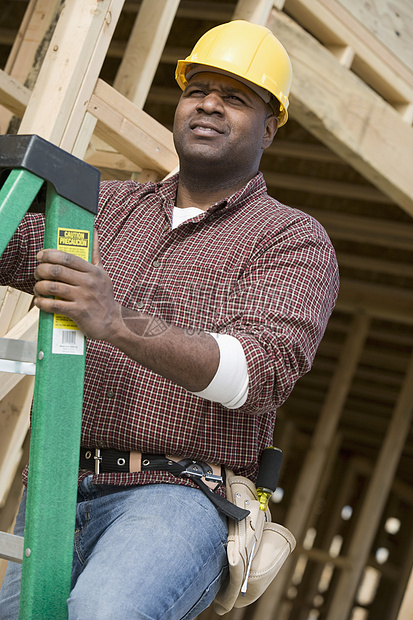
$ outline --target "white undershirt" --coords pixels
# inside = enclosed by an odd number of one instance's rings
[[[220,355],[220,362],[216,373],[209,385],[200,392],[192,392],[197,396],[213,402],[218,402],[230,409],[236,409],[242,406],[247,399],[249,379],[246,358],[242,345],[238,339],[230,335],[224,334],[210,333],[215,339],[219,347]],[[172,228],[175,228],[187,220],[203,212],[202,210],[195,207],[182,208],[174,207]]]

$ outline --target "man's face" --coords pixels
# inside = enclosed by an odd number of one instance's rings
[[[256,173],[263,150],[271,143],[278,127],[278,123],[269,106],[251,88],[231,77],[215,73],[202,72],[193,76],[181,97],[176,110],[174,122],[174,141],[181,163],[201,163],[227,167],[230,173],[232,166],[239,171]]]

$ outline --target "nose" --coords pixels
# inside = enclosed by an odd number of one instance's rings
[[[208,114],[219,113],[219,114],[223,112],[223,103],[221,98],[219,94],[215,92],[211,92],[206,94],[198,103],[197,108],[198,111],[203,111]]]

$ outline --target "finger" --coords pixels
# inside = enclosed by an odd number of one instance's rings
[[[75,255],[60,250],[50,249],[42,249],[37,255],[37,260],[41,263],[49,263],[64,266],[82,272],[89,270],[90,263]]]
[[[39,263],[34,272],[34,276],[36,281],[46,280],[57,281],[75,286],[79,286],[87,282],[88,274],[86,271],[81,271],[58,264],[54,263]]]
[[[75,297],[75,293],[76,287],[63,283],[57,281],[49,280],[45,280],[41,279],[34,287],[33,290],[35,297],[58,297],[67,301],[72,301]]]
[[[35,306],[41,310],[47,313],[56,314],[60,314],[68,317],[74,319],[71,315],[73,310],[72,309],[73,303],[59,299],[45,297],[39,296],[41,297],[35,297],[33,301]]]
[[[92,264],[96,266],[100,266],[102,265],[99,246],[98,232],[95,228],[94,231],[93,241],[92,260]]]

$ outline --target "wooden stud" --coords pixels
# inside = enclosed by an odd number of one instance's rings
[[[113,85],[115,89],[129,99],[139,108],[143,108],[145,102],[156,71],[179,4],[179,0],[143,0]]]
[[[21,118],[28,103],[36,74],[37,75],[43,54],[39,53],[42,43],[46,41],[49,30],[61,7],[62,0],[30,0],[4,69],[4,72],[24,88],[24,99],[20,100],[17,108],[2,100],[4,107],[0,109],[0,125],[1,133],[7,133],[13,114]]]
[[[413,569],[412,569],[408,584],[406,589],[401,607],[398,615],[396,620],[411,620],[412,615],[413,603]]]
[[[407,550],[405,554],[405,558],[403,564],[395,577],[395,592],[390,617],[396,618],[399,611],[401,612],[409,597],[409,593],[412,576],[413,556],[413,537],[411,536],[409,530],[406,533],[406,538]],[[410,615],[413,608],[413,592],[412,595],[410,610]]]
[[[32,133],[34,127],[38,135],[71,152],[80,128],[113,32],[123,5],[123,0],[73,0],[65,4],[44,61],[30,101],[20,127],[20,134]]]
[[[1,400],[0,409],[0,508],[4,506],[11,485],[19,465],[22,454],[22,446],[29,428],[31,403],[33,395],[34,377],[30,376],[24,376],[23,379],[15,389],[11,391]]]
[[[11,485],[7,498],[7,502],[4,507],[0,509],[0,531],[12,532],[15,520],[16,513],[16,509],[20,503],[21,495],[22,497],[23,487],[21,473],[28,460],[30,439],[30,430],[27,434],[22,446],[22,457],[17,471]],[[5,573],[7,562],[3,560],[0,560],[0,583],[1,585]]]
[[[352,570],[343,571],[340,577],[328,615],[326,620],[347,620],[361,576],[362,572],[367,560],[388,495],[390,491],[395,472],[408,435],[413,414],[413,355],[412,355],[387,433],[385,437],[363,505],[347,555],[352,559]]]
[[[302,541],[311,509],[318,490],[319,483],[325,467],[347,395],[362,352],[369,326],[369,318],[364,315],[359,315],[354,318],[345,344],[343,348],[325,401],[311,441],[311,445],[301,469],[301,473],[297,482],[294,495],[285,520],[284,525],[292,531],[300,545]],[[291,556],[289,565],[286,565],[258,602],[254,615],[254,619],[269,620],[275,613],[287,584],[295,558]]]
[[[347,45],[327,45],[326,47],[338,60],[341,65],[348,69],[351,68],[354,61],[355,56],[355,52],[353,48]]]
[[[30,99],[31,94],[30,90],[21,84],[16,80],[0,69],[0,104],[6,107],[8,111],[20,117],[22,117]],[[1,126],[2,133],[6,133],[9,119],[1,121],[2,125]]]
[[[5,336],[7,332],[23,318],[28,311],[31,301],[32,296],[26,293],[21,292],[11,287],[1,287],[2,293],[0,307],[0,337]]]

